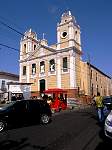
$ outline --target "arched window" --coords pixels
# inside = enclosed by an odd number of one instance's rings
[[[36,50],[36,45],[34,45],[34,50]]]
[[[36,63],[32,64],[32,75],[36,74],[36,64],[34,64]]]
[[[67,61],[67,57],[64,57],[63,60],[63,70],[64,72],[68,71],[68,66]]]
[[[26,66],[23,66],[23,75],[26,75]]]
[[[24,55],[26,52],[26,44],[24,44],[23,51]]]
[[[55,60],[53,59],[52,58],[49,62],[49,68],[51,72],[55,71]]]
[[[45,63],[46,62],[42,61],[40,63],[40,73],[44,73],[45,71]]]

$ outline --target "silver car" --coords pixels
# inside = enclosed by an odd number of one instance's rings
[[[105,121],[104,130],[106,137],[108,137],[112,139],[112,110],[107,117]]]

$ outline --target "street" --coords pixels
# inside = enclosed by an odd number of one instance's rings
[[[0,150],[103,150],[108,149],[111,145],[112,147],[111,141],[107,140],[104,136],[103,133],[103,129],[98,123],[96,115],[95,110],[90,108],[86,108],[86,109],[77,110],[65,111],[59,113],[53,114],[53,119],[51,123],[47,125],[32,125],[25,127],[21,127],[13,129],[0,133]]]

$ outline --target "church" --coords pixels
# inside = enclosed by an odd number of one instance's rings
[[[31,86],[31,91],[33,97],[33,95],[37,96],[45,90],[48,89],[57,88],[66,89],[67,91],[68,97],[73,98],[78,94],[83,95],[96,95],[98,91],[99,92],[103,95],[111,95],[112,93],[112,81],[110,77],[94,66],[88,62],[83,62],[82,57],[81,34],[80,27],[77,23],[75,17],[70,13],[72,12],[68,11],[64,13],[63,13],[61,17],[60,21],[57,25],[57,40],[56,44],[52,45],[49,46],[47,41],[43,36],[43,39],[39,39],[37,38],[37,34],[30,29],[30,30],[25,32],[24,37],[21,38],[20,45],[20,59],[19,61],[20,65],[20,69],[19,82],[26,83],[32,83]]]

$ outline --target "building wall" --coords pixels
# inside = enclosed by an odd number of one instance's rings
[[[82,92],[83,93],[86,95],[89,95],[88,86],[87,73],[87,67],[86,63],[85,63],[81,61],[80,62],[81,66],[81,70],[80,75],[81,73],[80,80],[80,89]]]
[[[103,96],[107,95],[111,95],[112,93],[111,82],[111,78],[109,77],[105,74],[99,70],[95,67],[91,65],[90,65],[86,62],[81,62],[81,90],[84,90],[84,93],[87,95],[97,95],[97,92],[101,92],[99,93]],[[90,83],[91,85],[91,90],[90,87]]]
[[[80,82],[81,74],[80,76],[81,68],[80,59],[80,55],[78,54],[76,54],[75,59],[75,66],[76,70],[75,68],[76,72],[76,79],[77,87],[80,87]]]
[[[40,74],[40,59],[36,59],[35,61],[29,62],[29,82],[34,84],[31,85],[32,92],[33,91],[39,91],[39,86],[36,85],[39,84],[39,80],[44,79],[45,79],[47,83],[46,85],[46,89],[51,88],[56,88],[57,86],[57,75],[58,65],[60,68],[60,74],[61,84],[61,88],[63,88],[63,87],[67,89],[71,88],[70,87],[70,76],[69,71],[70,73],[69,65],[70,67],[69,61],[70,59],[68,54],[70,53],[65,53],[64,55],[60,55],[60,59],[59,57],[61,63],[59,65],[56,58],[57,56],[50,57],[52,56],[45,58],[44,57],[41,61],[44,60],[45,62],[45,73],[42,75]],[[56,62],[55,67],[55,72],[51,73],[49,70],[49,62],[51,58],[54,58]],[[63,64],[62,63],[63,57],[67,57],[68,63],[68,70],[67,72],[63,72],[62,68]],[[25,76],[21,74],[21,77],[22,81],[20,82],[27,82],[28,69],[27,72]],[[32,75],[32,64],[35,63],[36,63],[36,74],[34,75]],[[23,63],[20,67],[27,66],[27,63]]]
[[[8,94],[5,92],[8,92],[8,87],[7,83],[10,82],[18,82],[19,80],[19,76],[11,73],[4,72],[0,72],[0,90],[5,94],[2,95],[2,99],[7,98]],[[0,96],[0,101],[1,99],[1,94]],[[4,88],[3,85],[3,81],[4,83]]]
[[[62,74],[61,79],[61,88],[66,89],[70,89],[70,77],[69,73],[65,73],[67,74]]]

